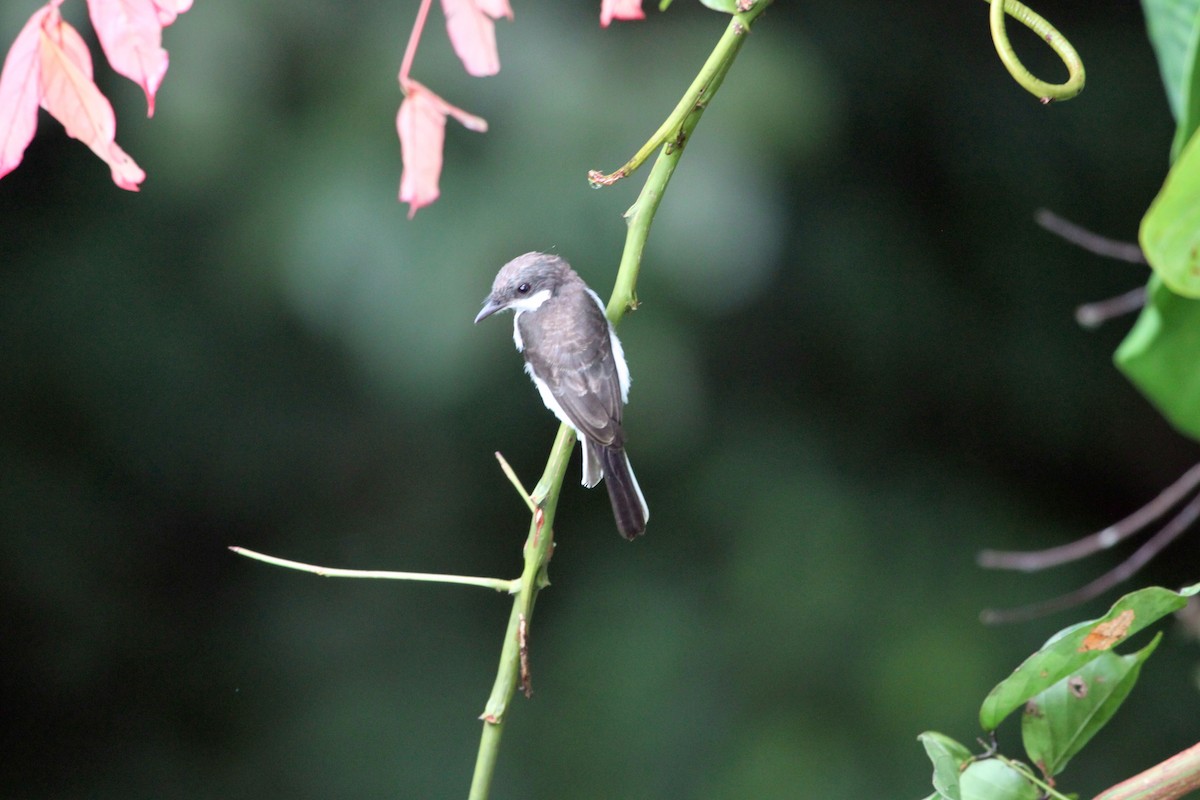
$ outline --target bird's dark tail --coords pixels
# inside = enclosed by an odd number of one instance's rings
[[[648,508],[623,448],[611,448],[598,447],[603,465],[605,482],[609,493],[618,530],[625,539],[632,540],[644,533],[649,516]]]

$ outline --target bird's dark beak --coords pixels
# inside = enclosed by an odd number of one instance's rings
[[[505,308],[504,304],[500,303],[489,297],[485,302],[483,307],[474,320],[476,324],[485,318]]]

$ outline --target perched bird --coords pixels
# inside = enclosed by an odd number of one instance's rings
[[[592,487],[605,478],[619,532],[630,541],[643,533],[650,513],[625,453],[625,436],[621,424],[623,404],[627,401],[630,377],[622,347],[605,314],[603,303],[563,258],[531,251],[502,266],[475,323],[499,311],[514,310],[514,340],[517,350],[523,353],[526,368],[547,408],[574,430],[582,446],[583,486]]]

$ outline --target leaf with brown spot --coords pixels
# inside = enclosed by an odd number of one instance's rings
[[[1200,593],[1200,583],[1177,592],[1160,587],[1151,587],[1133,592],[1119,599],[1103,617],[1071,625],[1055,634],[1036,652],[1015,669],[1012,674],[995,686],[985,699],[980,710],[980,723],[985,731],[994,731],[1009,714],[1021,708],[1027,700],[1080,670],[1091,661],[1111,653],[1113,646],[1166,616],[1185,606],[1189,597]],[[1092,682],[1092,694],[1096,693],[1096,685]]]
[[[1061,773],[1069,761],[1115,714],[1136,682],[1142,665],[1154,650],[1162,636],[1161,631],[1145,648],[1127,656],[1120,656],[1111,651],[1096,653],[1089,662],[1056,684],[1040,693],[1028,702],[1039,707],[1041,713],[1036,715],[1025,714],[1021,721],[1022,740],[1031,762],[1042,764],[1046,777]]]
[[[1127,634],[1136,616],[1133,609],[1125,609],[1113,619],[1098,623],[1087,635],[1077,650],[1083,652],[1109,650],[1123,639]]]

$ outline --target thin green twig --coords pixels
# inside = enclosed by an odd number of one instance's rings
[[[501,453],[498,450],[494,455],[498,461],[502,470],[525,502],[531,513],[537,513],[537,507],[528,491],[523,486],[514,470]]]
[[[272,565],[327,577],[357,578],[433,582],[476,586],[513,594],[519,590],[519,581],[492,578],[443,574],[377,570],[366,570],[333,568],[299,562],[268,555],[237,546],[229,546],[230,550],[237,554]]]
[[[1083,90],[1085,81],[1085,72],[1081,59],[1072,45],[1049,22],[1026,6],[1016,0],[983,0],[991,4],[989,23],[994,44],[1000,59],[1014,79],[1024,88],[1045,103],[1071,99]],[[1020,61],[1010,43],[1005,26],[1005,14],[1022,23],[1050,46],[1059,57],[1068,70],[1068,80],[1060,84],[1052,84],[1036,78]]]
[[[1067,796],[1058,791],[1052,786],[1034,774],[1032,770],[1022,762],[997,754],[994,757],[1019,773],[1031,783],[1041,789],[1044,797],[1060,800],[1071,800]]]

